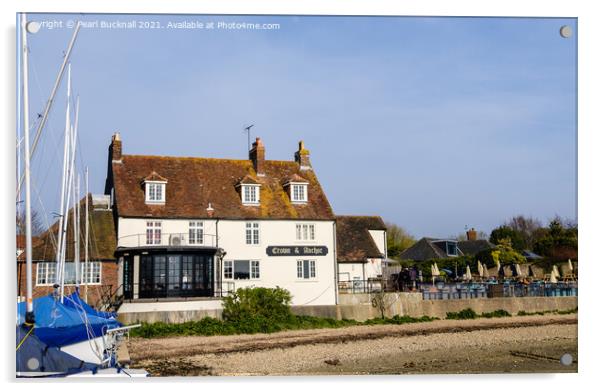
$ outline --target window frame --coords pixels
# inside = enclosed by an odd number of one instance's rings
[[[246,281],[259,280],[261,277],[261,260],[244,260],[235,259],[231,260],[223,260],[223,280],[242,281]],[[249,278],[236,278],[236,267],[237,263],[241,265],[241,262],[245,262],[248,267]]]
[[[260,185],[252,184],[241,184],[241,200],[243,205],[260,205]]]
[[[162,220],[146,220],[146,239],[145,241],[146,245],[162,245]]]
[[[150,204],[164,204],[166,201],[166,183],[168,182],[162,181],[145,181],[145,203]],[[157,189],[161,190],[160,191],[160,198],[156,198]],[[150,197],[152,193],[153,197]]]
[[[261,239],[260,226],[259,222],[253,221],[246,221],[245,224],[245,245],[257,246],[261,245]]]
[[[188,244],[193,245],[204,245],[204,222],[200,220],[190,220],[189,223]]]
[[[36,286],[53,286],[56,279],[56,261],[44,261],[36,263]],[[81,271],[80,272],[80,285],[102,285],[102,262],[98,261],[89,261],[88,264],[93,274],[87,273],[86,275],[85,262],[80,262]],[[75,268],[75,263],[71,261],[65,263],[65,275],[67,275],[67,267],[71,268]],[[65,282],[66,286],[76,286],[76,281],[71,282]],[[96,271],[98,274],[98,282],[92,281],[91,277],[96,275]],[[45,282],[40,282],[41,270],[43,270],[44,278]],[[69,271],[69,273],[75,275],[74,271]],[[51,269],[54,272],[50,273]]]
[[[317,273],[316,260],[306,259],[298,259],[296,262],[297,280],[302,281],[317,280]],[[305,268],[307,264],[307,269]]]
[[[308,184],[301,182],[289,182],[289,195],[292,203],[304,204],[308,202]]]
[[[458,247],[456,242],[448,241],[446,241],[446,254],[449,256],[455,257],[458,256]],[[455,251],[456,252],[450,252],[450,245]]]
[[[316,242],[316,223],[295,223],[295,235],[296,241],[301,242]]]

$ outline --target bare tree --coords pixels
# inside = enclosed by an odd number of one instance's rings
[[[509,227],[513,230],[519,233],[523,239],[527,248],[532,249],[535,239],[535,237],[542,226],[541,222],[537,219],[530,217],[526,217],[523,215],[518,215],[513,217],[504,224]]]
[[[32,235],[37,236],[44,232],[44,228],[41,219],[41,217],[37,211],[32,210],[31,220],[32,226]],[[25,235],[26,230],[25,223],[25,215],[24,211],[17,210],[16,219],[16,233],[19,235]]]

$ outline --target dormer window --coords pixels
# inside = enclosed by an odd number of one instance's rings
[[[167,180],[159,175],[155,172],[153,172],[144,180],[145,192],[145,202],[148,204],[164,204],[166,197],[166,188]]]
[[[243,204],[248,205],[255,205],[259,204],[260,194],[260,185],[241,185],[242,193],[241,191]]]
[[[458,251],[457,244],[458,243],[449,241],[447,242],[446,243],[446,251],[448,256],[458,256]]]
[[[247,175],[238,182],[236,186],[240,191],[241,200],[243,205],[259,205],[260,201],[260,187],[261,185],[256,179],[249,175]]]
[[[284,184],[285,189],[288,188],[289,196],[292,203],[303,204],[308,202],[308,181],[296,174],[293,174]]]

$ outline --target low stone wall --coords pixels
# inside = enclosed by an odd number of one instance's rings
[[[447,312],[456,312],[466,308],[472,308],[476,313],[491,312],[500,309],[505,310],[514,315],[521,311],[532,312],[575,309],[577,305],[577,297],[519,297],[497,298],[461,299],[447,300],[423,300],[421,293],[391,293],[386,295],[384,301],[387,305],[386,316],[391,317],[395,315],[416,317],[427,316],[445,318]],[[345,294],[339,296],[339,303],[337,314],[337,318],[355,319],[360,321],[381,316],[378,308],[373,307],[371,302],[372,296],[368,294]]]
[[[532,312],[562,310],[569,310],[577,307],[577,297],[538,297],[492,298],[441,300],[423,300],[420,293],[391,293],[386,295],[385,300],[387,307],[386,316],[391,317],[395,315],[417,317],[425,316],[445,318],[447,312],[457,312],[466,308],[472,308],[476,313],[491,312],[502,308],[515,316],[519,311]],[[222,311],[220,302],[215,300],[207,301],[132,303],[126,303],[119,309],[119,320],[126,324],[146,322],[182,323],[188,321],[199,320],[205,317],[221,318]],[[295,314],[340,319],[353,319],[361,321],[381,316],[378,308],[372,306],[372,296],[368,294],[340,294],[339,299],[340,305],[310,306],[293,306],[292,310]]]

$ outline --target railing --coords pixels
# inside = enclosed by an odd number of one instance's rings
[[[378,279],[370,279],[366,280],[356,280],[338,281],[338,289],[339,293],[345,293],[353,294],[364,293],[371,293],[380,292],[384,290],[389,292],[389,284],[385,281]]]
[[[472,283],[452,283],[436,282],[435,284],[429,283],[420,283],[417,290],[422,293],[423,299],[428,300],[462,299],[479,298],[512,297],[533,297],[578,296],[578,287],[576,282],[560,282],[556,283],[544,282],[533,282],[526,284],[514,281],[504,281],[506,282]]]
[[[463,299],[478,298],[509,297],[535,297],[578,296],[578,282],[570,281],[553,283],[542,281],[531,282],[527,284],[516,281],[464,282],[452,283],[440,281],[434,282],[415,282],[401,285],[394,281],[389,281],[378,279],[371,279],[367,280],[358,280],[338,281],[338,291],[342,294],[351,294],[385,292],[412,292],[421,293],[425,300]]]
[[[210,234],[205,234],[199,235],[195,234],[191,235],[188,233],[155,233],[150,231],[147,233],[126,235],[118,238],[118,247],[141,247],[160,246],[187,247],[191,246],[198,247],[215,247],[217,242],[216,235]]]
[[[173,283],[140,284],[136,283],[128,285],[124,291],[124,299],[129,301],[141,299],[154,299],[157,301],[160,299],[173,300],[177,299],[186,300],[192,300],[200,298],[220,298],[228,296],[234,293],[235,289],[234,281],[223,281],[221,282],[216,282],[212,285],[200,284],[195,285],[186,283],[181,284]],[[134,292],[137,292],[136,298]]]

